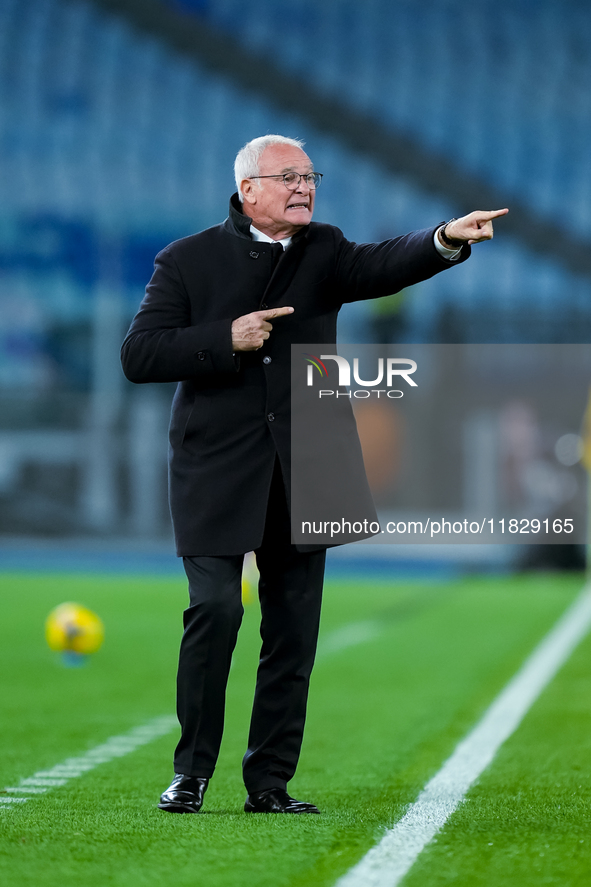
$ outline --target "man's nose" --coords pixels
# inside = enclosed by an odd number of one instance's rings
[[[307,195],[311,190],[305,178],[301,177],[295,192],[302,192]]]

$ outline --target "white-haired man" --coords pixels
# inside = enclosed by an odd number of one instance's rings
[[[223,727],[226,683],[242,614],[241,573],[244,553],[254,549],[259,569],[262,643],[247,751],[243,760],[247,813],[319,813],[315,804],[294,800],[286,790],[297,764],[303,735],[309,680],[316,650],[326,545],[295,546],[290,539],[290,345],[298,343],[335,343],[337,313],[344,302],[389,295],[467,259],[472,243],[492,238],[492,219],[507,212],[475,212],[449,223],[376,244],[357,244],[347,241],[339,229],[312,221],[316,191],[322,179],[298,140],[270,134],[249,142],[237,155],[235,166],[237,193],[231,198],[229,217],[220,225],[171,244],[156,256],[154,274],[121,350],[125,374],[134,382],[178,382],[170,424],[170,501],[178,555],[182,556],[189,581],[190,605],[185,612],[177,684],[177,708],[182,731],[174,760],[175,779],[161,797],[159,807],[170,812],[198,813],[217,760]]]

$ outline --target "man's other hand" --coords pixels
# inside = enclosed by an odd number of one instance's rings
[[[492,220],[507,214],[509,211],[508,207],[495,211],[475,211],[448,224],[445,231],[447,237],[464,241],[471,245],[472,244],[492,239],[493,235],[493,227]]]
[[[294,312],[294,307],[282,307],[278,308],[258,311],[239,317],[232,322],[232,345],[234,351],[251,351],[260,349],[269,336],[274,326],[268,321]]]

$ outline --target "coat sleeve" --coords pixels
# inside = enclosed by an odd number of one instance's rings
[[[126,336],[121,349],[121,360],[125,375],[131,382],[175,382],[222,373],[237,372],[240,362],[232,353],[231,319],[191,325],[190,301],[174,258],[168,246],[156,256],[154,273],[146,289],[146,294]]]
[[[390,295],[419,282],[430,278],[441,271],[459,264],[468,258],[471,251],[468,245],[463,248],[459,259],[453,262],[443,258],[436,249],[432,239],[439,225],[433,228],[421,230],[393,239],[375,243],[357,244],[343,238],[337,246],[336,275],[342,302],[350,302]]]

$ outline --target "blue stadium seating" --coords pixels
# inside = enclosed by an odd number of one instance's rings
[[[223,219],[233,186],[232,165],[235,152],[247,139],[272,130],[305,137],[317,167],[327,175],[318,196],[317,218],[339,225],[352,240],[374,240],[433,224],[472,207],[454,207],[309,129],[296,108],[279,113],[264,101],[178,55],[84,0],[0,0],[0,276],[4,317],[11,316],[10,305],[29,306],[20,319],[20,345],[11,338],[7,322],[0,322],[0,385],[52,385],[44,343],[53,324],[88,317],[94,285],[100,275],[101,243],[120,242],[119,285],[127,314],[140,299],[155,250],[163,243]],[[221,0],[211,3],[175,0],[176,6],[198,13],[294,73],[312,79],[319,90],[346,100],[460,162],[544,214],[585,235],[591,235],[590,77],[591,11],[585,3],[572,0],[565,15],[563,6],[551,1],[502,0],[494,5],[376,0],[289,0]],[[408,338],[433,338],[442,305],[466,312],[535,308],[549,317],[562,317],[568,309],[589,315],[590,282],[500,236],[461,268],[418,287],[408,308]],[[357,305],[344,310],[341,337],[348,341],[368,335],[369,306]],[[343,187],[354,169],[354,187]]]

